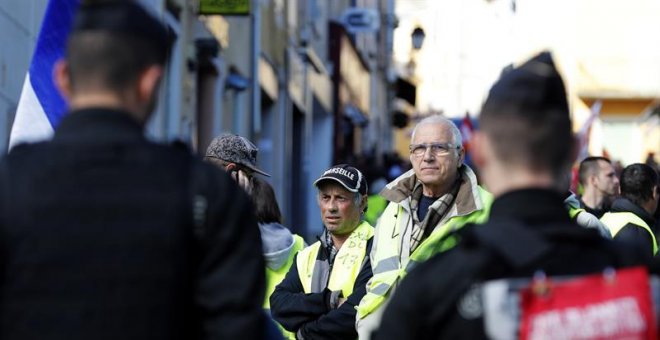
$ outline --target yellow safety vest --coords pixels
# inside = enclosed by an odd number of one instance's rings
[[[276,286],[283,280],[292,264],[296,254],[302,249],[303,249],[305,244],[302,237],[294,234],[293,236],[294,240],[294,244],[287,260],[281,267],[276,270],[271,269],[266,266],[266,290],[265,299],[264,303],[263,308],[270,309],[269,299],[273,292]]]
[[[290,268],[297,253],[304,248],[305,244],[304,240],[301,236],[294,234],[294,244],[287,260],[279,269],[275,270],[266,267],[266,293],[263,308],[267,310],[268,315],[270,315],[270,304],[269,299],[278,284],[283,280]],[[290,332],[283,328],[279,323],[275,322],[283,335],[284,339],[296,340],[295,333]]]
[[[383,212],[387,206],[388,202],[386,199],[379,195],[369,195],[368,198],[368,204],[367,202],[368,209],[366,212],[364,217],[370,224],[375,225],[378,219]]]
[[[604,224],[608,227],[613,238],[617,235],[620,230],[629,223],[631,223],[648,231],[651,236],[653,249],[653,254],[656,255],[658,251],[658,247],[657,242],[655,236],[653,232],[646,222],[636,215],[630,212],[608,212],[603,215],[600,220]]]
[[[359,273],[366,254],[367,242],[373,235],[374,228],[367,222],[363,221],[351,234],[339,250],[335,258],[329,278],[327,288],[333,291],[341,290],[344,298],[346,298],[351,295],[355,281]],[[296,263],[300,279],[305,293],[312,293],[311,286],[314,267],[321,244],[319,240],[317,242],[299,252]]]
[[[579,214],[585,211],[585,209],[581,208],[568,207],[569,217],[574,220],[577,216]]]
[[[400,242],[400,226],[408,222],[403,220],[403,207],[398,204],[389,204],[382,216],[378,228],[393,228],[389,230],[379,230],[379,235],[387,235],[374,240],[374,246],[377,251],[372,260],[373,276],[367,287],[367,292],[357,308],[358,318],[363,318],[377,309],[385,301],[392,286],[417,264],[425,261],[437,253],[448,250],[456,244],[456,239],[452,237],[444,238],[451,231],[457,230],[470,223],[480,224],[486,222],[489,214],[493,199],[492,195],[480,187],[478,187],[480,197],[484,205],[483,210],[478,210],[466,215],[452,217],[444,224],[435,228],[432,232],[412,253],[406,268],[402,268],[399,246]],[[399,235],[396,239],[389,235]]]

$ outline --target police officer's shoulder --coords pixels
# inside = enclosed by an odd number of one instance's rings
[[[455,238],[456,245],[448,250],[438,253],[426,261],[421,263],[411,271],[410,275],[415,276],[444,277],[448,280],[453,281],[459,278],[463,278],[472,274],[468,267],[474,266],[480,266],[481,261],[473,261],[476,259],[488,259],[493,257],[489,255],[490,249],[482,245],[480,240],[475,234],[482,226],[478,224],[466,224],[465,226],[448,234],[445,239]],[[442,271],[441,275],[436,271]]]
[[[462,248],[466,250],[472,249],[478,245],[478,239],[475,235],[476,230],[482,227],[482,224],[468,223],[458,229],[450,231],[443,237],[442,241],[447,242],[453,239],[454,242],[456,242],[456,246]]]
[[[58,161],[61,157],[60,151],[54,147],[52,142],[41,141],[39,142],[34,142],[22,143],[15,146],[7,154],[2,157],[2,165],[11,168],[19,169],[18,172],[25,167],[33,169],[38,168],[42,168],[43,165],[54,161]]]
[[[174,149],[179,151],[183,151],[192,154],[192,149],[189,145],[189,144],[180,139],[176,139],[169,143],[169,145]]]
[[[434,315],[450,313],[459,299],[469,288],[473,283],[481,280],[482,275],[488,268],[494,257],[488,248],[480,247],[469,235],[467,239],[463,239],[454,247],[444,252],[439,253],[417,266],[406,276],[397,292],[401,292],[417,303],[422,303],[433,309]],[[460,234],[471,234],[465,231]]]
[[[46,141],[41,141],[39,142],[23,142],[16,145],[9,151],[7,155],[13,157],[20,157],[34,150],[38,150],[50,144]]]

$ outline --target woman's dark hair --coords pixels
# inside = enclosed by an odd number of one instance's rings
[[[282,223],[282,217],[273,188],[269,183],[255,176],[252,179],[252,186],[251,195],[255,208],[255,213],[258,223]]]

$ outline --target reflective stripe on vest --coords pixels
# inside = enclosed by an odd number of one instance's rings
[[[569,207],[568,209],[569,215],[571,219],[575,219],[579,213],[583,212],[586,210],[582,208],[577,208]]]
[[[358,318],[363,318],[377,309],[385,301],[390,290],[393,285],[418,263],[423,262],[438,253],[451,248],[456,244],[456,239],[450,238],[443,239],[449,232],[457,230],[469,223],[475,223],[480,224],[486,222],[489,214],[493,199],[492,195],[478,186],[480,198],[484,205],[483,209],[475,211],[467,215],[451,217],[444,225],[435,228],[431,233],[413,252],[405,270],[401,268],[400,246],[401,242],[401,236],[400,232],[402,223],[408,223],[408,221],[402,221],[403,209],[400,204],[390,203],[384,212],[378,225],[379,230],[378,238],[373,241],[376,252],[372,259],[373,276],[367,286],[367,292],[357,308]]]
[[[373,235],[374,228],[367,222],[363,221],[351,234],[339,250],[336,256],[327,284],[327,288],[333,291],[341,290],[344,298],[347,298],[352,293],[354,284],[362,266],[366,253],[367,242]],[[320,241],[317,242],[299,252],[296,263],[300,279],[305,293],[316,293],[312,287],[314,268],[321,245]]]
[[[653,250],[653,254],[656,255],[658,251],[658,247],[657,242],[655,236],[653,232],[646,222],[636,215],[630,212],[609,212],[604,214],[600,221],[608,227],[613,238],[617,235],[620,230],[629,223],[631,223],[637,226],[646,230],[651,235]]]

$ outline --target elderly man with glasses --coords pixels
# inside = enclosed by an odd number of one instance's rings
[[[441,116],[431,116],[421,120],[413,130],[410,147],[410,159],[413,169],[391,182],[380,193],[389,203],[378,223],[370,256],[374,275],[367,285],[367,293],[358,306],[357,327],[360,339],[369,339],[372,331],[377,328],[385,305],[403,276],[417,264],[426,260],[436,253],[450,248],[455,244],[455,240],[448,236],[449,231],[455,230],[468,223],[482,223],[486,220],[492,199],[490,194],[478,186],[476,176],[468,166],[463,164],[465,153],[460,132],[451,121]]]

